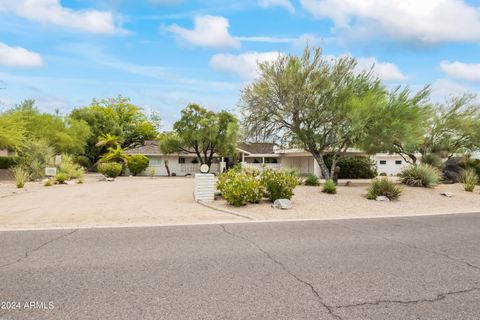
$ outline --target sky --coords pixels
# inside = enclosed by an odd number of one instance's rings
[[[164,128],[168,128],[179,116],[180,110],[190,103],[198,103],[210,109],[236,111],[242,88],[258,76],[257,62],[275,60],[279,54],[301,54],[306,44],[322,48],[324,54],[330,57],[349,55],[358,58],[358,69],[370,69],[391,88],[401,85],[417,90],[428,84],[432,86],[432,99],[437,102],[453,95],[480,92],[480,0],[361,0],[246,0],[240,1],[202,0],[0,0],[0,109],[6,109],[25,99],[34,99],[41,111],[67,113],[74,108],[88,105],[93,99],[114,97],[122,93],[147,112],[156,111],[160,113]]]

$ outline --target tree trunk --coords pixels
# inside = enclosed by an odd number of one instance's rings
[[[326,165],[324,161],[323,155],[320,153],[312,153],[312,154],[314,158],[317,162],[320,167],[320,168],[323,178],[327,179],[327,180],[331,178],[331,176],[329,170]]]
[[[164,163],[165,164],[165,168],[167,172],[168,177],[169,176],[171,175],[168,163],[167,159]]]

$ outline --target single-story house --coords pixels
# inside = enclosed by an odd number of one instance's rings
[[[235,164],[240,163],[242,166],[253,167],[260,169],[264,167],[276,169],[292,169],[303,175],[311,173],[320,176],[320,168],[311,154],[304,150],[300,149],[284,149],[273,143],[239,143],[236,148],[237,154],[235,158],[229,158],[216,155],[213,160],[211,168],[211,172],[216,173],[222,172]],[[156,176],[167,176],[166,161],[171,173],[179,176],[183,176],[199,172],[200,165],[194,153],[161,154],[158,141],[148,140],[144,145],[128,150],[127,154],[142,154],[148,157],[150,160],[149,168],[153,168]],[[387,175],[397,175],[406,164],[404,160],[401,156],[393,154],[377,154],[370,156],[376,163],[378,173],[384,173]],[[353,149],[348,152],[349,155],[367,155],[363,152]]]

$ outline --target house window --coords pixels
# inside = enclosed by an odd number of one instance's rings
[[[150,158],[149,161],[149,165],[152,166],[156,166],[161,165],[161,159],[159,158]]]
[[[397,165],[401,165],[402,164],[402,160],[396,160],[395,163]]]
[[[185,158],[183,157],[179,157],[179,161],[178,159],[179,164],[185,164]]]
[[[380,160],[379,163],[381,165],[386,165],[387,163],[387,161],[385,160]]]

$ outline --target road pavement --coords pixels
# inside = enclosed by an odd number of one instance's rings
[[[247,223],[166,227],[0,232],[0,319],[305,319],[480,319],[480,213],[434,216],[370,219],[291,222]]]

